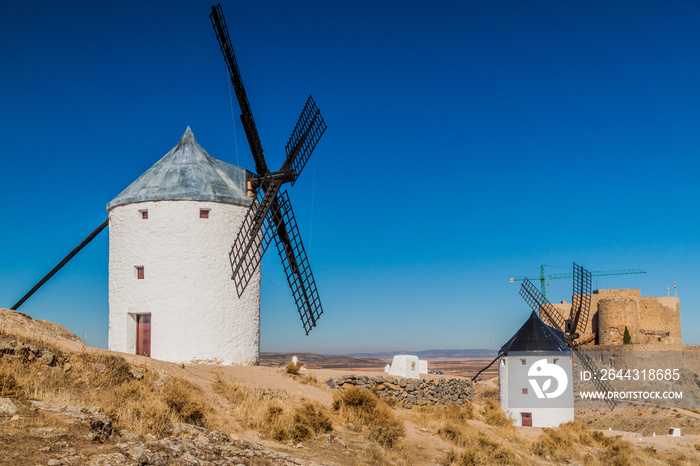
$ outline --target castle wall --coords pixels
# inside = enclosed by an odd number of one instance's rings
[[[151,357],[172,362],[210,361],[226,364],[256,364],[259,358],[260,332],[260,268],[255,274],[242,297],[238,298],[231,272],[228,254],[247,210],[246,206],[205,201],[149,201],[116,206],[109,211],[109,350],[135,354],[136,315],[151,314]],[[144,279],[138,279],[135,266],[144,266]],[[200,209],[210,209],[209,218],[200,218]],[[148,210],[148,219],[142,219],[141,210]]]
[[[640,308],[639,343],[666,344],[681,344],[680,306],[678,297],[642,297],[640,300]]]
[[[569,319],[571,313],[572,303],[561,302],[563,303],[552,303],[552,305],[561,317],[566,321]],[[544,314],[541,314],[540,317],[547,325],[553,326],[553,322],[551,324]],[[564,330],[568,331],[568,328]]]
[[[637,335],[638,327],[638,309],[636,300],[628,298],[603,298],[598,303],[598,344],[603,345],[618,345],[623,344],[624,334],[626,327],[631,335]]]
[[[591,295],[591,304],[589,318],[583,335],[597,333],[597,345],[621,345],[625,327],[630,331],[631,343],[637,345],[681,345],[680,303],[678,297],[662,297],[640,296],[640,289],[610,289],[606,290],[595,290]],[[561,302],[553,305],[556,310],[567,320],[572,318],[571,313],[572,303]]]

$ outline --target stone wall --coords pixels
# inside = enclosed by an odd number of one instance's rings
[[[678,297],[641,297],[639,303],[639,343],[646,343],[681,344],[680,306]]]
[[[595,290],[591,296],[590,315],[583,336],[597,334],[596,345],[621,345],[625,327],[629,329],[633,344],[650,345],[669,345],[673,346],[681,344],[680,306],[678,297],[663,297],[641,296],[639,289],[610,289],[606,290]],[[571,303],[563,302],[552,305],[566,321],[571,318]]]
[[[408,408],[414,406],[433,405],[462,404],[472,400],[474,395],[471,381],[467,379],[446,378],[432,379],[409,379],[397,377],[378,376],[374,377],[350,375],[346,375],[329,379],[325,382],[332,388],[342,390],[352,386],[373,391],[382,399],[395,400],[400,406]]]

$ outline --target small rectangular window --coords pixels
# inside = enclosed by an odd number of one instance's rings
[[[148,219],[148,210],[140,210],[141,218],[144,219]]]
[[[142,266],[137,266],[135,267],[136,271],[136,278],[140,280],[145,278],[144,269],[144,267]]]
[[[207,219],[209,218],[209,215],[210,209],[200,209],[200,218]]]

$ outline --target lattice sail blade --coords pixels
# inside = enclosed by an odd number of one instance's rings
[[[277,195],[281,185],[275,182],[263,183],[264,189],[258,188],[255,199],[249,208],[229,254],[232,271],[232,279],[234,280],[238,296],[241,297],[256,270],[276,231],[275,217],[272,213],[276,204]]]
[[[585,351],[581,351],[575,344],[571,344],[570,346],[573,352],[577,357],[582,367],[591,374],[601,374],[601,372],[593,360],[593,359],[588,356]],[[612,386],[608,380],[600,377],[592,377],[590,381],[592,382],[598,391],[607,393],[616,391]],[[611,410],[615,407],[617,403],[614,399],[605,397],[604,401]]]
[[[256,166],[256,173],[259,175],[269,172],[264,158],[262,146],[257,128],[242,80],[225,20],[222,10],[221,5],[211,6],[212,10],[210,17],[218,41],[222,52],[225,59],[231,80],[241,111],[241,119],[245,132]]]
[[[587,326],[589,317],[591,301],[592,273],[575,263],[573,265],[573,282],[572,305],[572,312],[573,320],[571,330],[572,335],[576,333],[581,334],[585,333]]]
[[[535,286],[526,278],[525,278],[521,287],[520,294],[528,304],[532,310],[536,312],[544,323],[564,333],[565,323],[564,319]]]
[[[279,209],[278,213],[281,220],[277,224],[276,244],[287,278],[290,287],[301,318],[304,329],[307,335],[316,324],[323,311],[315,282],[309,263],[307,255],[303,246],[296,221],[286,191],[281,191],[277,197]]]
[[[310,94],[286,146],[286,150],[287,158],[282,168],[292,168],[295,174],[292,184],[293,185],[306,164],[317,144],[327,127],[311,95]]]

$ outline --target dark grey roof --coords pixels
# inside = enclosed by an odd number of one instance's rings
[[[107,205],[108,210],[116,206],[136,202],[160,200],[198,200],[248,205],[253,201],[245,194],[247,170],[234,166],[211,157],[197,142],[189,126],[177,145]]]
[[[564,341],[564,337],[563,333],[548,326],[533,311],[530,317],[508,342],[501,347],[500,352],[507,355],[510,352],[569,352],[571,351]]]

